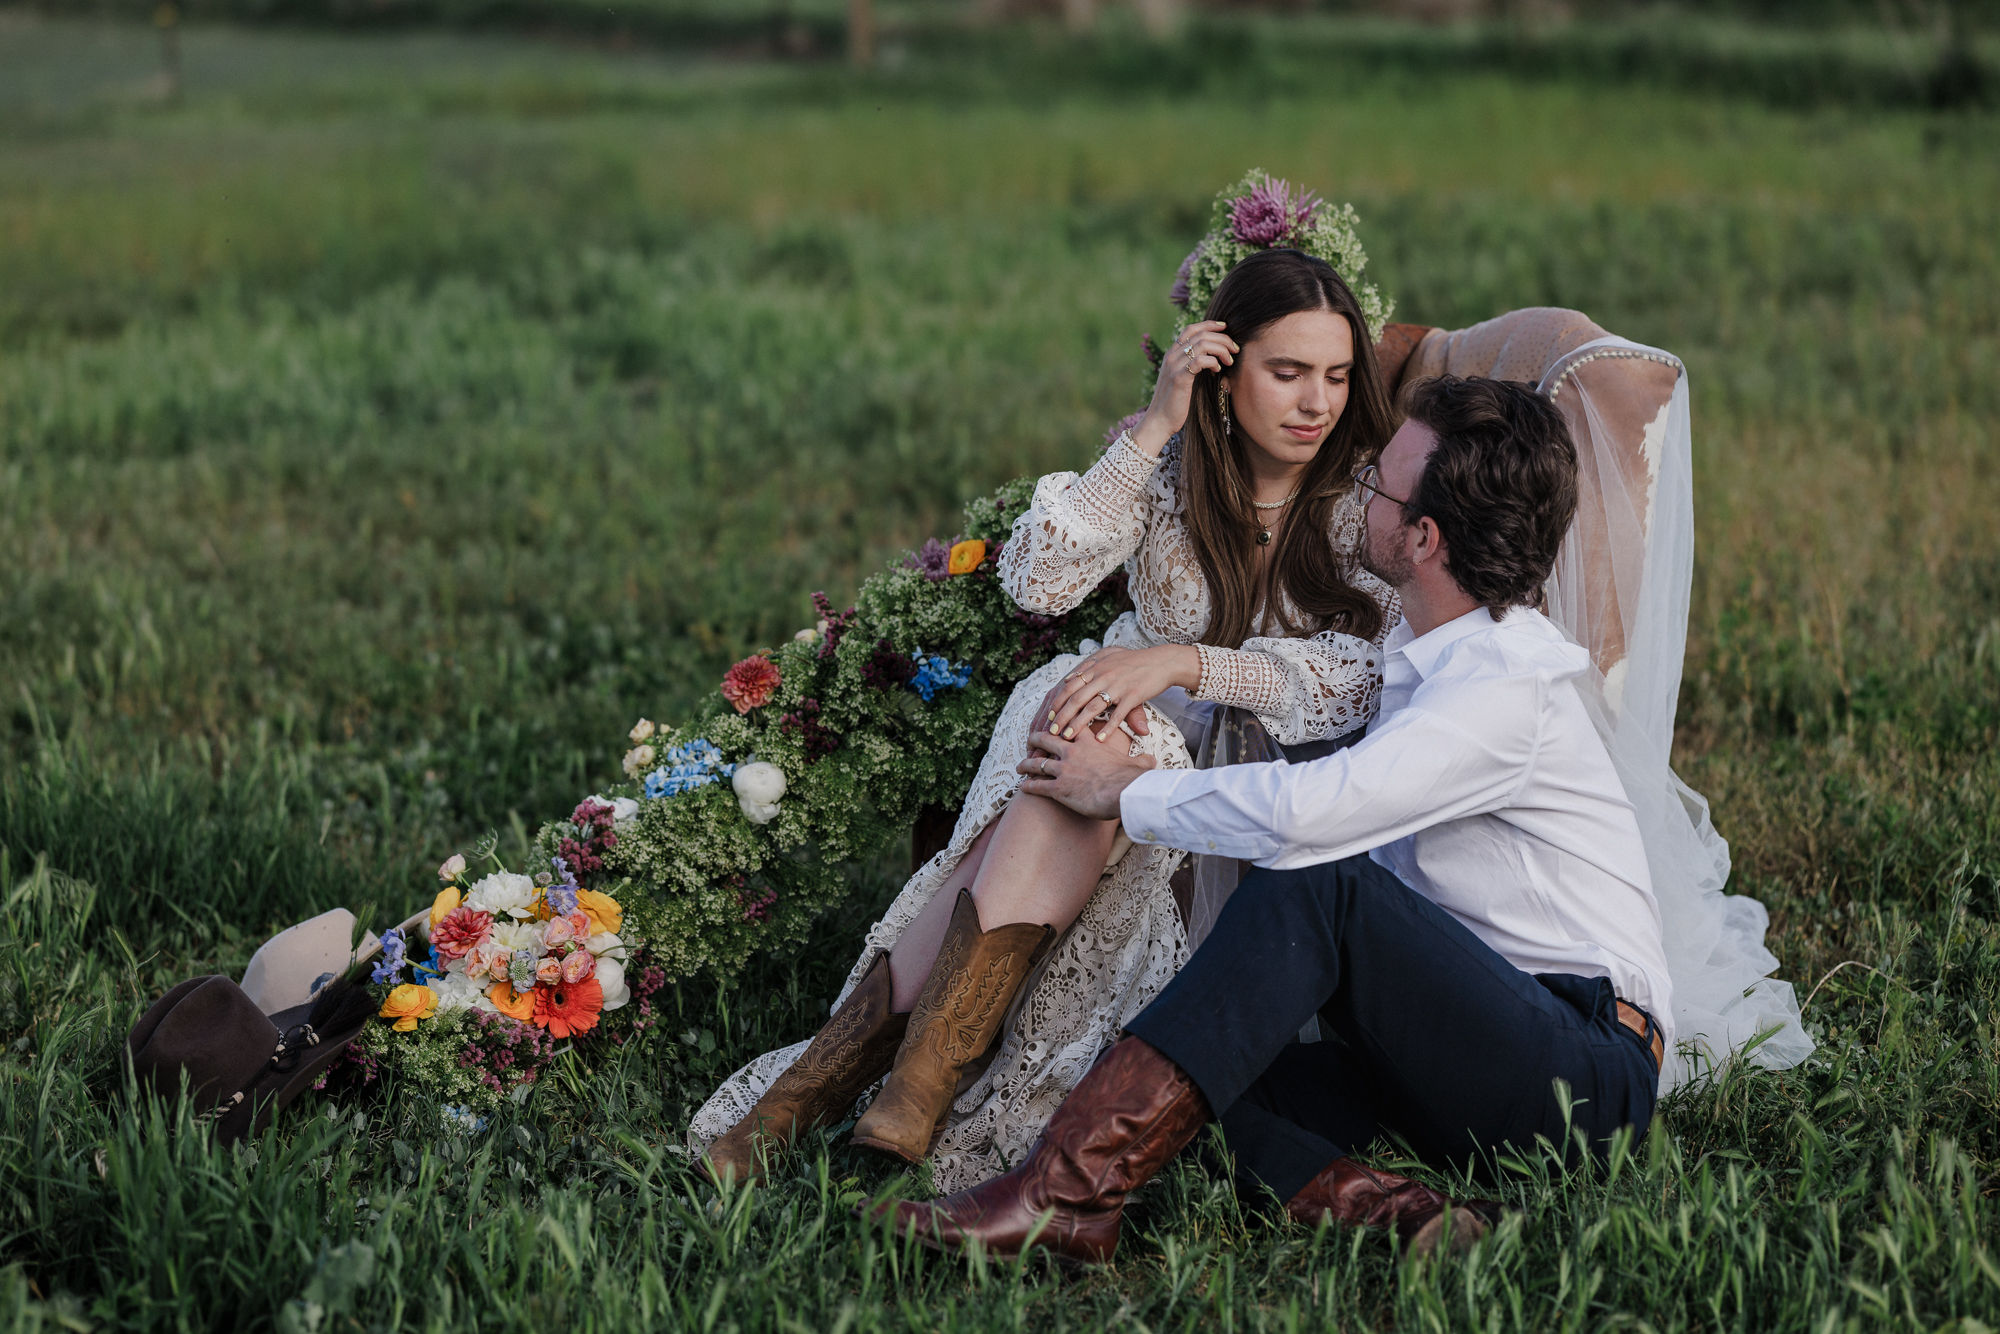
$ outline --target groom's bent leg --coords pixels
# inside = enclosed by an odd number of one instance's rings
[[[1552,1083],[1564,1079],[1577,1103],[1573,1123],[1595,1142],[1627,1123],[1643,1129],[1651,1114],[1656,1075],[1640,1041],[1617,1023],[1609,983],[1571,978],[1538,979],[1515,968],[1444,911],[1364,857],[1292,871],[1255,870],[1244,878],[1211,935],[1155,1003],[1126,1026],[1188,1072],[1223,1121],[1289,1122],[1344,1151],[1354,1145],[1319,1131],[1357,1122],[1363,1111],[1380,1110],[1383,1124],[1426,1156],[1464,1162],[1506,1143],[1528,1144],[1539,1134],[1564,1143],[1564,1114]],[[1230,1116],[1230,1111],[1276,1062],[1306,1019],[1317,1013],[1347,1046],[1340,1062],[1328,1064],[1325,1122],[1317,1129],[1298,1114],[1296,1089],[1283,1117]],[[1261,1144],[1232,1144],[1243,1165],[1284,1198],[1314,1143],[1279,1135]]]

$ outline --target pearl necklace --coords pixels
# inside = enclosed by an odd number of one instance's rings
[[[1282,509],[1294,500],[1299,492],[1296,486],[1293,491],[1280,501],[1274,502],[1253,502],[1253,508],[1262,511],[1270,511]],[[1259,530],[1256,540],[1260,546],[1269,545],[1272,539],[1271,527],[1259,519]]]

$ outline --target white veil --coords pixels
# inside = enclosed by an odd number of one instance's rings
[[[1763,943],[1769,916],[1756,899],[1722,893],[1731,866],[1728,846],[1710,822],[1707,803],[1676,776],[1669,763],[1690,604],[1694,537],[1690,413],[1685,369],[1676,357],[1621,338],[1606,336],[1585,341],[1548,363],[1539,387],[1552,397],[1571,427],[1579,455],[1579,511],[1547,587],[1548,615],[1591,654],[1600,668],[1586,697],[1639,818],[1661,915],[1672,986],[1676,1045],[1662,1071],[1663,1092],[1700,1077],[1736,1053],[1769,1068],[1789,1068],[1812,1051],[1792,985],[1769,976],[1779,964]]]

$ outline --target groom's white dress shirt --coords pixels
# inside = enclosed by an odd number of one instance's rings
[[[1444,909],[1523,972],[1607,976],[1620,996],[1648,1009],[1671,1037],[1671,994],[1660,920],[1636,818],[1575,683],[1590,668],[1589,655],[1533,609],[1516,608],[1498,620],[1480,608],[1416,637],[1402,621],[1387,637],[1380,714],[1355,745],[1318,760],[1145,773],[1128,786],[1121,800],[1122,825],[1135,841],[1242,858],[1276,870],[1302,867],[1363,853]]]

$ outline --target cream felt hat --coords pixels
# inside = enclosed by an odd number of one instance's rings
[[[284,930],[261,946],[251,957],[240,983],[241,990],[264,1015],[271,1016],[307,1003],[328,982],[346,971],[354,961],[371,956],[380,945],[373,932],[364,933],[358,945],[355,941],[356,916],[345,908],[335,908]]]

